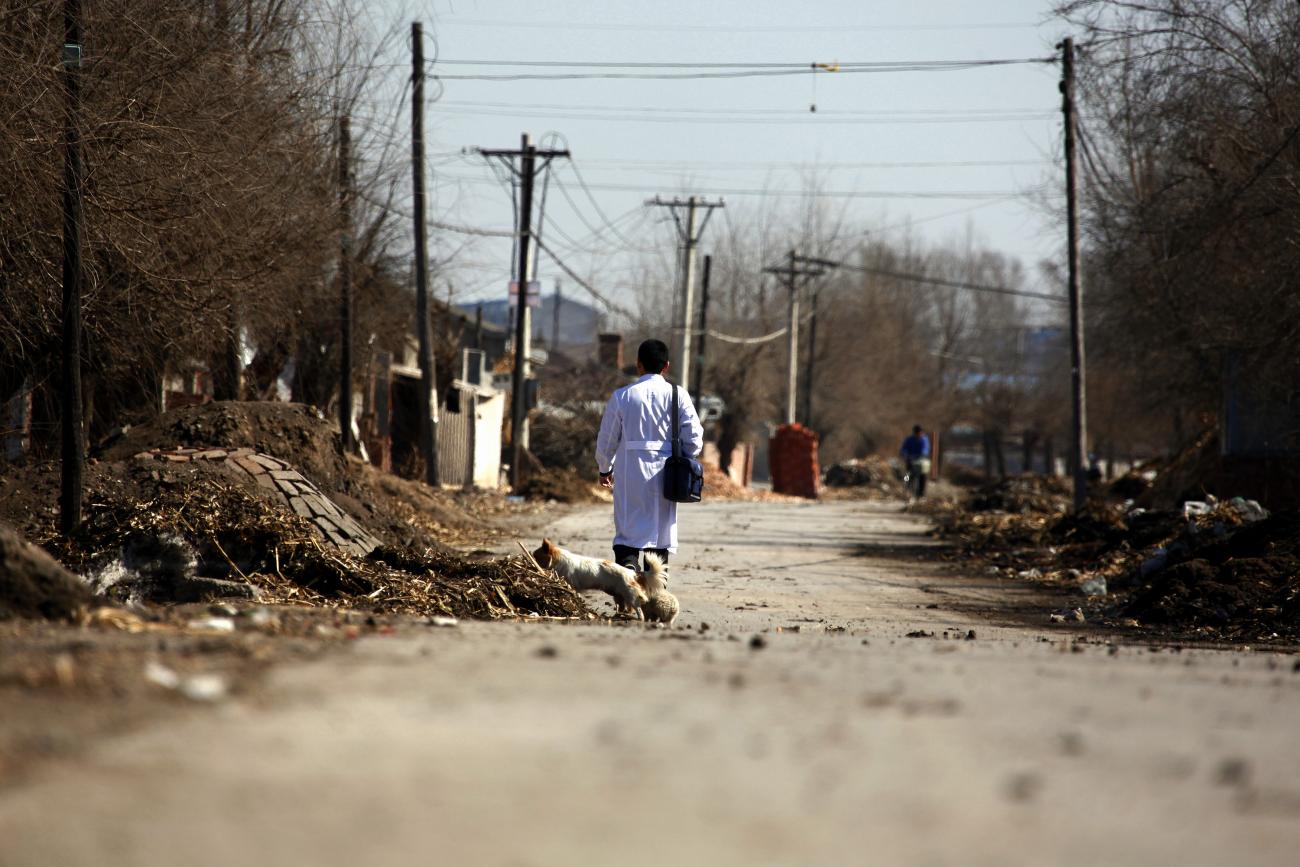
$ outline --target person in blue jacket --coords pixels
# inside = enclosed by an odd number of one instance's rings
[[[931,451],[930,441],[920,425],[915,425],[912,430],[912,434],[903,441],[900,453],[907,469],[908,477],[916,479],[915,495],[917,499],[924,496],[927,477],[929,470],[929,462]]]

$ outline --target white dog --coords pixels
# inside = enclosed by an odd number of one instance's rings
[[[541,546],[532,553],[539,566],[553,570],[579,591],[592,590],[601,590],[612,596],[619,611],[641,617],[641,608],[647,599],[647,594],[638,583],[636,573],[611,561],[576,554],[561,548],[548,539],[543,539]]]
[[[641,608],[644,619],[650,622],[661,622],[671,627],[678,615],[680,608],[677,598],[667,590],[666,566],[657,554],[647,553],[644,556],[644,570],[637,573],[635,580],[647,597]]]

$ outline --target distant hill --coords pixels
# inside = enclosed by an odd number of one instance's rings
[[[535,343],[550,347],[553,341],[554,317],[558,299],[559,305],[559,327],[558,342],[560,347],[590,345],[595,343],[597,334],[602,328],[603,315],[600,310],[565,295],[553,294],[542,296],[540,308],[533,308],[532,323],[532,336]],[[510,304],[506,299],[456,304],[457,309],[473,317],[478,307],[482,307],[484,321],[506,328],[512,328]]]

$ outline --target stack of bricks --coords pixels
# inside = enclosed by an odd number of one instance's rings
[[[815,433],[800,424],[788,424],[778,427],[770,442],[770,469],[774,492],[812,499],[818,498],[820,474],[818,456],[818,440]]]
[[[248,475],[256,485],[295,513],[309,521],[322,539],[355,556],[365,557],[379,545],[379,540],[367,532],[311,482],[282,460],[247,449],[201,448],[155,449],[135,455],[137,459],[181,463],[198,461],[221,462]]]

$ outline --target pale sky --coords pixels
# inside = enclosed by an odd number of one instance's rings
[[[600,209],[586,196],[572,167],[557,163],[548,201],[547,239],[571,267],[623,302],[633,254],[626,241],[672,250],[675,240],[665,213],[641,205],[656,194],[723,196],[734,214],[760,207],[794,208],[797,200],[753,195],[752,190],[800,192],[808,168],[817,168],[824,190],[849,195],[851,216],[865,228],[898,234],[910,220],[917,237],[936,242],[973,235],[982,244],[1023,260],[1033,289],[1044,290],[1035,263],[1062,252],[1064,228],[1029,197],[1046,182],[1054,203],[1062,196],[1058,65],[1027,64],[948,71],[880,72],[685,80],[441,80],[441,97],[427,106],[431,219],[466,226],[509,231],[514,220],[509,196],[481,156],[459,154],[464,147],[517,148],[523,131],[539,142],[551,132],[560,132]],[[1066,27],[1049,18],[1046,0],[918,0],[912,3],[822,0],[788,3],[747,0],[628,2],[426,0],[406,7],[438,42],[425,48],[443,76],[612,71],[463,65],[451,61],[679,62],[702,63],[826,63],[1018,59],[1050,57]],[[510,273],[510,240],[478,238],[460,255],[455,276],[459,300],[503,298]],[[543,257],[538,273],[548,294],[558,274],[577,298],[583,294]]]

